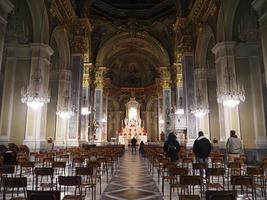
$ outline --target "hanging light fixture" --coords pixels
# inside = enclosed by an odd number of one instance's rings
[[[58,109],[56,113],[59,117],[63,119],[68,119],[72,117],[70,116],[74,116],[74,108],[72,104],[71,106],[70,99],[71,99],[69,95],[68,96],[69,92],[70,91],[65,91],[64,94],[63,99],[63,103],[58,106]]]
[[[191,112],[194,116],[199,118],[203,117],[209,113],[209,108],[207,106],[201,105],[201,92],[199,88],[196,92],[195,100],[195,104],[194,104],[192,109]]]
[[[238,86],[238,85],[235,80],[235,76],[233,72],[230,68],[228,64],[228,51],[227,44],[225,44],[225,49],[226,65],[224,78],[225,78],[226,87],[219,89],[217,89],[217,102],[219,103],[223,103],[223,105],[231,108],[232,107],[238,106],[240,103],[245,101],[245,92],[243,87]],[[224,22],[224,11],[223,0],[222,2],[222,12],[223,24]],[[224,36],[226,35],[224,31]]]
[[[86,97],[84,97],[83,100],[83,104],[81,110],[81,114],[84,115],[90,115],[91,113],[91,111],[87,102],[86,101]]]
[[[39,55],[37,64],[34,63],[31,67],[31,71],[29,84],[25,89],[24,86],[21,90],[21,102],[26,104],[29,107],[35,110],[50,102],[50,99],[49,90],[44,87],[43,83],[43,79],[42,70],[40,64],[41,48],[41,44],[39,47]],[[41,20],[42,18],[40,34],[42,34],[42,31],[44,18],[45,2],[43,5],[42,15]]]

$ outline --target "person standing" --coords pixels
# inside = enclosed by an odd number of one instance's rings
[[[170,134],[169,132],[168,138],[165,142],[163,148],[168,158],[169,156],[171,160],[171,162],[177,162],[179,157],[178,158],[178,153],[180,150],[180,146],[178,141],[177,140],[176,136],[172,131]]]
[[[230,132],[230,136],[227,141],[226,146],[226,150],[228,154],[228,162],[233,162],[235,158],[239,158],[241,153],[243,152],[243,147],[241,139],[237,137],[235,130],[231,130]]]
[[[144,145],[145,145],[143,141],[141,141],[140,144],[139,148],[139,152],[143,157],[144,155]]]
[[[131,140],[132,153],[134,150],[136,153],[136,147],[137,141],[135,137],[134,136]]]
[[[205,137],[203,132],[201,131],[198,132],[198,137],[194,142],[193,147],[193,151],[196,157],[197,161],[197,162],[202,163],[206,163],[204,164],[208,165],[208,157],[211,151],[211,144],[209,140]]]

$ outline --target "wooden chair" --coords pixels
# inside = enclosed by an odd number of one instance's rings
[[[54,185],[53,182],[54,172],[53,168],[35,168],[35,181],[36,185],[35,189],[38,190],[39,178],[40,176],[41,178],[40,182],[40,186],[42,189],[46,188],[50,188],[50,190],[53,190]],[[45,177],[49,178],[48,177],[50,178],[50,182],[46,183],[42,182],[42,178]]]
[[[206,186],[207,190],[209,190],[209,188],[215,188],[216,190],[220,190],[220,189],[224,190],[225,188],[225,176],[224,178],[225,173],[225,169],[223,168],[208,168],[206,171],[206,181],[207,179]],[[217,179],[217,181],[214,180]],[[221,183],[222,181],[222,185]]]
[[[198,174],[202,176],[203,176],[203,171],[206,171],[207,167],[207,164],[205,163],[193,163],[193,175],[198,175]]]
[[[76,170],[76,176],[81,176],[81,186],[82,190],[84,187],[85,191],[85,196],[86,194],[87,187],[89,189],[91,189],[92,193],[92,199],[96,199],[96,183],[92,181],[94,180],[92,178],[93,172],[93,168],[85,167],[77,167]]]
[[[34,173],[34,169],[35,163],[30,161],[26,161],[28,162],[21,163],[20,168],[20,177],[22,177],[23,173],[23,169],[25,173],[24,176],[25,174],[28,178],[27,173],[28,171],[30,176],[31,174],[32,176],[32,177],[34,177]],[[35,178],[33,178],[32,186],[32,189],[34,189],[34,179]]]
[[[59,191],[62,192],[61,187],[64,186],[64,192],[64,196],[62,200],[83,200],[81,189],[81,176],[60,176],[58,177]],[[66,188],[65,186],[67,186],[67,192],[69,188],[70,187],[74,187],[74,194],[69,194],[65,195],[66,193]],[[78,190],[78,195],[77,192],[77,188]]]
[[[55,190],[53,191],[41,191],[27,190],[27,200],[61,200],[60,191]]]
[[[242,194],[246,193],[247,197],[249,193],[253,194],[252,195],[252,200],[254,200],[256,197],[255,189],[254,184],[253,177],[251,176],[231,176],[231,183],[234,191],[236,188],[236,186],[240,186],[241,188],[241,194]],[[251,191],[252,192],[249,192],[249,188]],[[245,191],[244,189],[245,187]]]
[[[206,193],[206,200],[236,200],[237,198],[237,191],[235,190],[225,190],[221,191],[207,190]]]
[[[26,194],[27,182],[27,178],[25,177],[14,178],[4,177],[2,181],[3,183],[3,200],[6,200],[6,195],[8,188],[12,188],[12,198],[13,200],[20,199],[26,199]],[[19,192],[19,188],[21,188],[23,189],[23,193],[24,197],[23,198],[19,197],[18,198]],[[14,188],[17,188],[17,196],[15,199],[14,196]]]
[[[180,195],[186,195],[185,190],[187,190],[187,194],[188,194],[192,195],[191,194],[195,195],[195,186],[199,186],[200,191],[200,195],[202,199],[203,187],[203,178],[200,176],[180,176],[180,184],[183,186],[185,186],[185,188],[182,188],[181,192],[181,194],[183,190],[184,192],[185,193]]]
[[[56,175],[63,175],[61,173],[62,171],[64,176],[65,175],[66,163],[67,162],[55,161],[57,162],[53,162],[52,167],[53,168]]]
[[[247,172],[245,173],[249,176],[252,176],[253,178],[255,190],[256,193],[256,189],[259,188],[261,191],[262,196],[266,199],[266,192],[265,185],[264,172],[262,168],[258,167],[247,167]]]
[[[172,171],[172,173],[174,177],[175,178],[171,179],[170,184],[170,200],[172,199],[172,192],[174,188],[177,188],[177,192],[179,195],[178,189],[179,191],[179,187],[181,189],[185,187],[186,186],[181,185],[180,182],[180,176],[187,176],[188,174],[188,169],[182,168],[174,168]]]

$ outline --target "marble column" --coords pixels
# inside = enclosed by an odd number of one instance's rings
[[[101,142],[105,139],[101,137],[104,135],[102,134],[104,130],[101,123],[103,116],[103,100],[104,96],[103,92],[104,88],[104,76],[106,72],[106,67],[98,67],[98,68],[95,74],[95,86],[94,101],[94,105],[95,115],[94,116],[97,123],[98,121],[99,126],[96,130],[95,137],[95,142]]]
[[[36,110],[31,109],[33,108],[27,107],[26,126],[24,144],[33,149],[37,149],[46,148],[46,130],[47,108],[46,103],[44,106],[40,107]],[[30,44],[31,50],[31,67],[29,84],[31,84],[37,76],[40,77],[41,83],[39,83],[38,88],[41,91],[48,92],[49,83],[50,61],[50,56],[54,53],[50,46],[44,44],[34,43]]]
[[[183,68],[181,60],[178,60],[181,62],[174,63],[173,66],[175,73],[175,103],[176,109],[183,109],[183,114],[178,112],[178,113],[175,114],[175,129],[181,131],[186,129],[187,125],[185,110],[184,92],[183,85]]]
[[[226,79],[226,75],[227,77],[229,69],[232,76],[232,87],[236,87],[236,83],[235,54],[234,56],[235,50],[235,42],[228,41],[226,42],[217,43],[212,50],[215,55],[216,71],[217,75],[217,91],[221,91],[228,90],[230,86]],[[239,110],[238,106],[231,108],[220,103],[218,107],[219,107],[220,134],[220,144],[225,148],[225,143],[227,139],[230,135],[230,130],[235,130],[240,137],[240,129]]]
[[[0,71],[1,73],[1,68],[3,53],[5,37],[7,21],[8,14],[14,7],[10,0],[1,0],[0,3],[0,36]],[[0,78],[2,78],[2,74],[1,76]]]
[[[267,1],[263,0],[254,0],[252,3],[252,5],[256,10],[258,14],[258,19],[260,27],[260,33],[262,45],[263,54],[265,77],[265,84],[267,84]]]
[[[88,109],[91,113],[91,83],[90,72],[92,71],[92,67],[93,67],[92,63],[84,62],[83,79],[82,90],[81,103],[81,107],[88,108]],[[81,118],[81,139],[80,137],[81,142],[85,142],[89,140],[89,126],[88,128],[90,118],[89,113],[85,115],[82,115]]]
[[[162,95],[162,117],[164,121],[164,128],[163,130],[165,134],[168,134],[171,130],[171,124],[172,122],[170,118],[171,100],[171,88],[170,86],[171,82],[170,69],[167,67],[162,67],[160,68],[161,72],[161,77]]]
[[[266,117],[264,111],[264,95],[262,82],[264,81],[264,77],[262,75],[262,69],[261,46],[260,42],[249,42],[245,43],[238,43],[236,46],[236,53],[235,57],[236,63],[236,70],[238,73],[238,80],[243,83],[244,88],[246,93],[246,101],[239,106],[240,110],[239,109],[241,128],[241,136],[246,148],[266,149],[267,145],[266,134]]]
[[[30,75],[31,57],[31,49],[29,45],[9,44],[5,44],[6,52],[6,56],[5,61],[3,64],[5,70],[4,73],[5,74],[3,82],[2,108],[1,112],[0,131],[0,143],[6,144],[10,142],[14,142],[20,144],[23,142],[25,133],[26,123],[25,123],[27,108],[21,101],[21,89],[23,86],[27,86]]]
[[[208,102],[208,85],[207,81],[208,77],[209,69],[205,67],[196,68],[194,69],[194,73],[195,79],[194,77],[195,85],[195,91],[199,97],[200,98],[198,104],[200,106],[206,109],[206,108],[209,109]],[[196,118],[196,132],[203,131],[206,137],[210,139],[209,120],[209,113],[204,116],[199,118]]]
[[[184,83],[185,103],[185,110],[187,121],[187,146],[191,146],[193,145],[193,141],[195,140],[197,136],[196,127],[196,121],[195,117],[190,111],[194,104],[194,73],[193,58],[193,54],[191,53],[184,53],[182,56],[183,71]]]

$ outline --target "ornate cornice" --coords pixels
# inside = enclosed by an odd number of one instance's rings
[[[174,28],[175,33],[176,31],[177,36],[176,41],[178,46],[177,47],[178,52],[181,54],[189,52],[192,52],[194,47],[193,46],[193,39],[192,35],[193,29],[193,24],[186,18],[177,17],[176,22]]]
[[[51,5],[49,9],[50,12],[52,16],[56,17],[61,24],[69,24],[73,22],[77,17],[75,12],[70,1],[71,0],[53,0],[52,2],[51,0]]]
[[[93,31],[92,30],[92,26],[89,20],[90,19],[84,18],[80,19],[78,19],[73,22],[70,26],[70,30],[72,35],[71,45],[73,54],[74,53],[79,53],[84,55],[87,52],[89,44],[89,32]],[[89,57],[88,60],[86,61],[89,61]]]
[[[188,18],[188,20],[194,23],[202,22],[206,22],[207,21],[209,16],[213,16],[215,13],[217,8],[216,3],[217,0],[196,0],[190,12],[190,13],[187,18]]]

